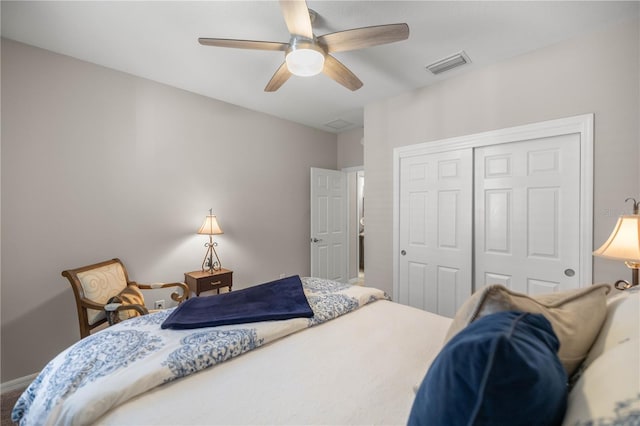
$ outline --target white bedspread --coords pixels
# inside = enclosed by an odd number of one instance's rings
[[[421,381],[429,365],[440,349],[451,319],[389,301],[377,301],[336,319],[292,335],[210,369],[156,388],[112,410],[97,421],[96,425],[406,425],[414,394],[413,387]]]
[[[49,363],[18,401],[12,418],[24,425],[65,424],[89,424],[114,407],[158,386],[190,375],[303,329],[317,325],[354,310],[372,301],[387,297],[382,291],[364,287],[349,286],[326,280],[303,278],[305,294],[314,313],[314,317],[187,330],[161,330],[160,325],[169,314],[170,310],[125,321],[82,340],[61,353]],[[125,424],[146,424],[126,419]],[[182,408],[170,403],[170,409],[177,410]],[[253,379],[245,384],[251,386]]]

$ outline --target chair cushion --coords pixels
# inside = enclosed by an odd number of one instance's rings
[[[409,425],[548,425],[560,424],[564,415],[567,401],[566,373],[556,354],[559,343],[548,320],[543,315],[508,311],[485,316],[475,321],[451,339],[434,360],[416,394],[408,422]]]
[[[513,292],[502,285],[490,285],[474,293],[459,309],[448,331],[445,342],[469,324],[481,317],[494,313],[504,311],[519,311],[542,314],[549,320],[560,343],[559,358],[570,376],[585,358],[599,331],[606,317],[606,296],[612,287],[607,284],[600,284],[581,289],[573,290],[530,297],[524,294]]]
[[[128,284],[118,295],[111,298],[107,303],[108,304],[116,303],[123,305],[132,305],[132,304],[145,306],[144,298],[138,286],[134,284]],[[107,311],[107,318],[111,326],[116,323],[133,317],[140,316],[139,312],[133,309],[126,309],[128,310],[116,311]]]
[[[77,276],[82,286],[85,297],[97,303],[106,304],[110,298],[114,296],[127,287],[127,284],[123,268],[119,263],[113,263],[102,267],[83,272],[78,273]],[[105,317],[105,312],[101,310],[88,309],[88,322],[91,326]]]

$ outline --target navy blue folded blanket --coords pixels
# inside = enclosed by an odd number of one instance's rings
[[[178,306],[161,325],[161,329],[187,329],[274,320],[281,320],[302,317],[312,317],[314,314],[305,296],[300,277],[296,275],[245,289],[213,296],[190,298]]]

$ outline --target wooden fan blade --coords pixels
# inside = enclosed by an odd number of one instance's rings
[[[405,22],[398,24],[392,24],[366,27],[342,31],[328,34],[318,37],[318,42],[326,47],[328,52],[337,52],[346,51],[370,47],[378,45],[390,43],[407,39],[409,36],[409,27]]]
[[[201,45],[210,46],[246,49],[280,51],[286,51],[289,46],[288,43],[273,42],[265,41],[241,40],[235,39],[205,38],[199,38],[198,40]]]
[[[351,71],[335,58],[333,56],[326,54],[323,73],[345,87],[353,91],[357,90],[364,85]]]
[[[305,0],[280,0],[281,9],[289,32],[293,35],[298,35],[309,39],[313,39],[313,32],[308,8]]]
[[[292,74],[288,69],[286,62],[284,62],[278,69],[274,74],[271,79],[268,83],[264,90],[266,92],[273,92],[279,89],[289,78]]]

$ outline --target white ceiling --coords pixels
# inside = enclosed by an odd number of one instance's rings
[[[202,46],[197,41],[198,37],[232,38],[289,42],[289,36],[277,1],[1,1],[1,36],[156,81],[327,131],[340,131],[362,126],[364,105],[530,51],[639,15],[639,2],[595,1],[502,1],[332,1],[308,0],[308,6],[320,15],[313,26],[316,35],[365,26],[405,22],[410,26],[409,40],[356,51],[336,53],[336,57],[363,81],[364,86],[356,92],[349,91],[324,75],[312,77],[292,77],[276,93],[267,93],[262,90],[284,58],[283,52],[232,49]],[[473,63],[436,77],[424,69],[425,65],[462,50],[466,51]],[[352,123],[338,130],[325,125],[337,119]]]

